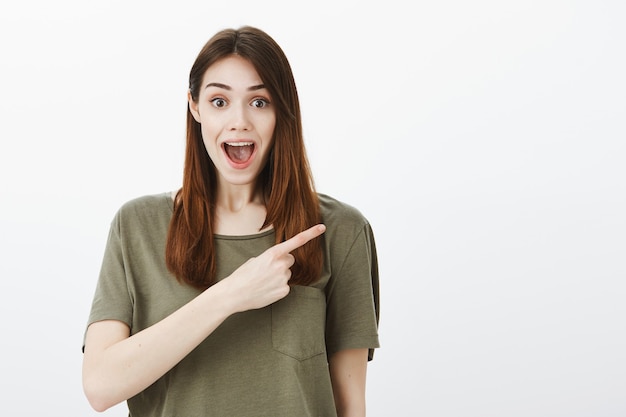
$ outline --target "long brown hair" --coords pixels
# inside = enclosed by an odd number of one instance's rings
[[[254,27],[246,26],[237,29],[225,29],[214,35],[201,50],[190,71],[189,88],[192,99],[198,101],[201,83],[206,70],[218,60],[233,55],[241,56],[252,63],[271,96],[276,109],[276,122],[272,148],[267,163],[257,180],[262,187],[266,198],[266,218],[262,229],[273,224],[277,243],[285,240],[321,221],[319,204],[304,146],[299,102],[295,83],[290,65],[282,49],[268,34]],[[166,263],[168,268],[180,281],[201,289],[207,288],[215,282],[216,266],[213,222],[216,198],[216,169],[204,146],[200,125],[193,117],[188,107],[185,162],[182,187],[176,196],[166,244]],[[309,285],[320,277],[323,253],[320,239],[316,239],[292,252],[296,261],[292,268],[291,284]]]

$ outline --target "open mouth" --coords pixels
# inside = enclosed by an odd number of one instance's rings
[[[228,158],[233,162],[237,164],[243,164],[249,161],[253,154],[255,146],[253,142],[226,142],[223,144],[223,148]]]

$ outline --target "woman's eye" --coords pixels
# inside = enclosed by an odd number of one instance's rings
[[[226,101],[222,98],[215,98],[211,100],[212,105],[218,108],[221,108],[226,106]]]
[[[256,99],[252,101],[252,106],[258,108],[262,108],[266,107],[269,103],[267,100],[263,99]]]

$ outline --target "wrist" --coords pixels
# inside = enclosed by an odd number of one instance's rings
[[[215,314],[225,319],[231,315],[240,311],[236,302],[237,298],[236,293],[231,287],[229,280],[223,279],[209,288],[204,292],[210,300],[209,304],[215,309]]]

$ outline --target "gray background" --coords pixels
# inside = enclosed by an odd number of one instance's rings
[[[94,416],[83,396],[80,379],[82,337],[110,221],[118,207],[129,198],[178,188],[181,178],[187,74],[194,59],[207,38],[220,28],[250,24],[264,28],[282,45],[292,64],[301,96],[306,138],[318,189],[358,207],[372,222],[379,247],[382,302],[380,334],[382,346],[368,369],[369,416],[481,417],[490,416],[626,416],[626,200],[625,5],[618,1],[339,1],[297,2],[121,1],[97,2],[33,0],[0,5],[0,180],[2,200],[0,222],[0,312],[2,343],[0,416]],[[125,416],[124,404],[103,413],[107,416]]]

